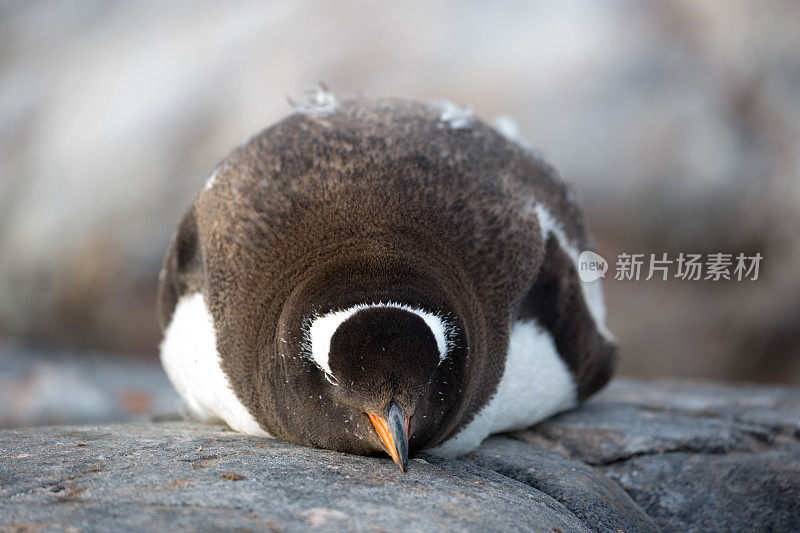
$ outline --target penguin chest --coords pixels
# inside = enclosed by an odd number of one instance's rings
[[[574,407],[577,403],[577,392],[571,372],[557,351],[552,335],[534,320],[520,320],[514,324],[510,333],[509,344],[506,355],[504,372],[494,395],[488,402],[459,433],[430,452],[452,457],[473,451],[490,434],[528,427],[556,413]]]

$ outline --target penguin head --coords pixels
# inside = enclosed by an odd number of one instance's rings
[[[351,253],[342,253],[327,265],[308,268],[296,262],[298,275],[292,282],[275,285],[285,291],[280,298],[269,299],[262,297],[263,277],[252,276],[254,282],[227,287],[209,300],[221,302],[217,344],[233,389],[262,427],[272,435],[298,444],[364,455],[388,453],[403,470],[412,452],[437,446],[457,431],[476,377],[469,348],[475,332],[471,311],[462,304],[466,299],[452,289],[457,285],[413,251],[395,255],[384,252],[377,256],[361,241]]]
[[[383,447],[403,471],[407,468],[409,431],[415,415],[428,418],[428,396],[437,377],[437,370],[447,354],[446,323],[434,314],[402,304],[391,302],[358,305],[314,318],[309,327],[311,355],[328,381],[330,397],[336,404],[368,418]],[[415,430],[424,426],[415,423]]]

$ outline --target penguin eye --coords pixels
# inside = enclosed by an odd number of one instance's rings
[[[335,376],[324,371],[324,375],[327,381],[332,384],[332,385],[337,386],[339,385],[338,380]]]

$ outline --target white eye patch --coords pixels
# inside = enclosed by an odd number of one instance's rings
[[[410,312],[420,317],[430,329],[435,339],[439,353],[439,364],[446,358],[453,343],[454,332],[453,325],[438,314],[433,313],[404,304],[393,302],[379,302],[377,303],[359,304],[348,308],[313,317],[305,335],[305,347],[310,354],[313,361],[323,370],[330,381],[334,379],[329,364],[329,356],[331,341],[333,336],[341,324],[357,312],[370,308],[396,308]]]

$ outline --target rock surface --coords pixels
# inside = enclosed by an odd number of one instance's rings
[[[0,527],[10,530],[95,529],[110,530],[215,529],[288,530],[477,530],[594,531],[792,530],[800,521],[800,391],[782,388],[719,385],[685,382],[642,382],[617,380],[603,393],[578,410],[556,417],[530,430],[490,438],[476,451],[455,461],[420,453],[403,476],[388,458],[353,456],[238,435],[220,427],[178,421],[92,426],[24,428],[0,431]]]

